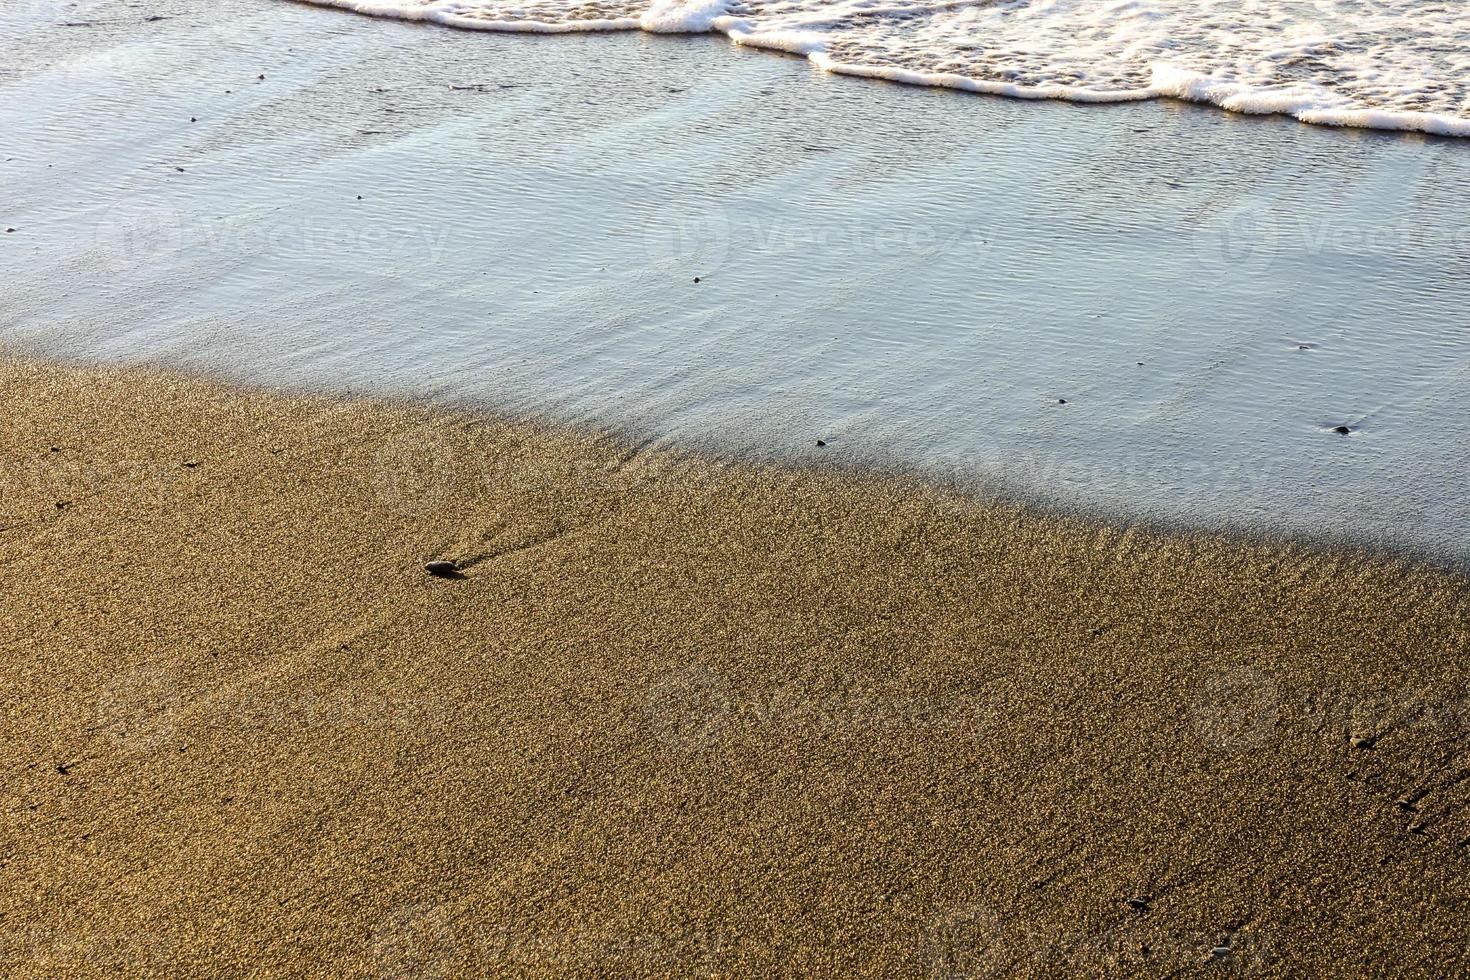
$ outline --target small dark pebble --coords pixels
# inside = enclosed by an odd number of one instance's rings
[[[174,169],[178,172],[182,173],[185,172],[185,168],[176,166]]]
[[[693,282],[697,284],[701,282],[701,278],[696,276],[695,278],[694,276]]]
[[[259,81],[260,79],[261,81],[265,80],[266,76],[264,74],[260,74],[257,76]]]
[[[56,771],[62,775],[68,775],[70,772],[70,768],[67,764],[59,763],[56,766]]]
[[[1345,435],[1351,433],[1351,428],[1345,425],[1338,425],[1332,429],[1333,432],[1338,434]]]
[[[828,444],[823,440],[819,439],[815,441],[817,447],[824,447]]]
[[[55,505],[57,509],[64,509],[70,506],[71,501],[57,501]]]
[[[1058,400],[1058,404],[1063,404],[1061,405],[1067,404],[1067,400],[1063,398],[1059,398]]]
[[[17,230],[13,227],[8,227],[5,229],[6,233],[13,233]]]
[[[1150,910],[1150,906],[1147,900],[1139,898],[1129,898],[1126,904],[1131,908],[1141,913],[1146,912]]]
[[[452,561],[441,560],[427,562],[424,568],[430,575],[438,577],[452,577],[459,574],[459,569],[456,563]]]
[[[364,199],[362,195],[357,195],[356,199],[360,201]]]
[[[197,118],[195,117],[191,117],[189,122],[193,123],[197,122]]]

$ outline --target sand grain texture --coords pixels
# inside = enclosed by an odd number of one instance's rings
[[[0,584],[7,766],[0,859],[0,950],[7,974],[716,975],[1302,974],[1448,975],[1469,969],[1470,818],[1467,599],[1462,578],[1358,556],[1109,529],[894,480],[737,466],[636,450],[615,439],[503,423],[427,408],[269,395],[136,370],[91,371],[12,361],[0,363]],[[430,578],[422,565],[440,557],[461,563],[462,580]]]

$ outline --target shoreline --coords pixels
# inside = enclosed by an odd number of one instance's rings
[[[803,972],[902,975],[1128,971],[1155,976],[1221,959],[1268,976],[1330,962],[1347,973],[1387,966],[1421,976],[1462,968],[1470,799],[1459,749],[1470,729],[1469,600],[1464,576],[1360,554],[1112,527],[877,475],[723,462],[438,407],[276,394],[138,368],[82,368],[0,357],[5,616],[6,728],[14,754],[0,904],[11,974],[157,969],[394,972]],[[462,579],[426,576],[431,559],[457,561]]]
[[[536,35],[640,32],[653,35],[717,35],[740,47],[801,58],[822,72],[854,78],[1027,101],[1061,101],[1081,105],[1116,105],[1164,99],[1239,115],[1278,117],[1317,127],[1361,130],[1455,140],[1470,137],[1470,120],[1447,113],[1371,107],[1346,108],[1320,105],[1311,97],[1298,94],[1293,97],[1174,67],[1156,69],[1150,84],[1142,88],[1107,90],[1057,83],[1030,85],[979,78],[949,72],[923,71],[891,65],[840,62],[829,55],[824,44],[800,33],[754,31],[746,20],[729,13],[725,2],[690,8],[651,7],[640,16],[561,22],[532,20],[484,20],[438,9],[397,7],[371,0],[293,0],[299,3],[356,15],[472,32]]]
[[[1470,557],[1463,453],[1470,417],[1457,395],[1466,365],[1452,275],[1464,256],[1452,191],[1470,167],[1446,145],[1246,120],[1163,104],[1119,114],[842,81],[715,41],[561,36],[533,44],[279,4],[206,12],[192,0],[168,0],[167,19],[144,24],[116,0],[103,0],[94,30],[59,29],[36,17],[6,86],[14,145],[4,166],[16,191],[2,244],[15,269],[0,312],[0,344],[34,356],[146,362],[278,386],[421,395],[564,423],[602,425],[707,451],[806,459],[816,437],[868,466],[1044,492],[1082,511],[1178,526],[1259,526],[1457,560]],[[281,144],[318,163],[261,182]],[[671,145],[649,141],[674,119],[709,137]],[[837,131],[818,140],[801,121],[828,119]],[[560,70],[586,59],[601,67],[590,76]],[[51,125],[25,107],[50,105]]]
[[[1431,544],[1410,532],[1359,532],[1335,524],[1312,532],[1299,526],[1249,520],[1235,513],[1208,520],[1197,509],[1181,512],[1155,509],[1129,510],[1080,494],[1052,489],[1021,465],[1016,476],[1004,465],[991,469],[960,463],[947,467],[880,450],[876,453],[831,442],[814,446],[824,431],[813,429],[805,446],[785,442],[765,449],[727,442],[707,435],[659,433],[653,421],[621,418],[614,422],[567,420],[533,406],[513,406],[480,392],[462,397],[397,389],[375,390],[369,385],[336,388],[317,380],[269,381],[217,371],[208,365],[146,360],[117,364],[0,344],[0,362],[56,367],[69,372],[136,375],[225,390],[252,398],[293,399],[312,404],[362,405],[432,417],[448,416],[637,453],[715,467],[733,467],[793,480],[814,474],[887,492],[938,493],[967,503],[1066,523],[1081,531],[1105,535],[1132,532],[1163,540],[1196,539],[1224,549],[1277,551],[1359,561],[1470,579],[1470,553]]]

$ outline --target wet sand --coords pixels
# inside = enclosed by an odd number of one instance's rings
[[[1448,975],[1468,969],[1467,595],[1462,577],[1358,554],[1098,526],[900,480],[826,470],[745,466],[434,408],[249,392],[166,374],[0,362],[0,514],[6,814],[0,851],[0,950],[8,976],[136,973],[422,975],[834,975],[1170,974],[1210,964],[1262,975],[1310,973]],[[429,560],[458,562],[461,578],[426,575]]]

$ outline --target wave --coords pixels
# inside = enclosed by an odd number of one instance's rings
[[[365,14],[489,31],[552,33],[639,30],[654,33],[719,33],[742,45],[803,55],[823,71],[1009,97],[1098,103],[1170,98],[1215,105],[1232,112],[1285,115],[1313,124],[1470,137],[1470,15],[1458,0],[942,0],[658,0],[650,5],[626,0],[528,0],[306,0]]]

